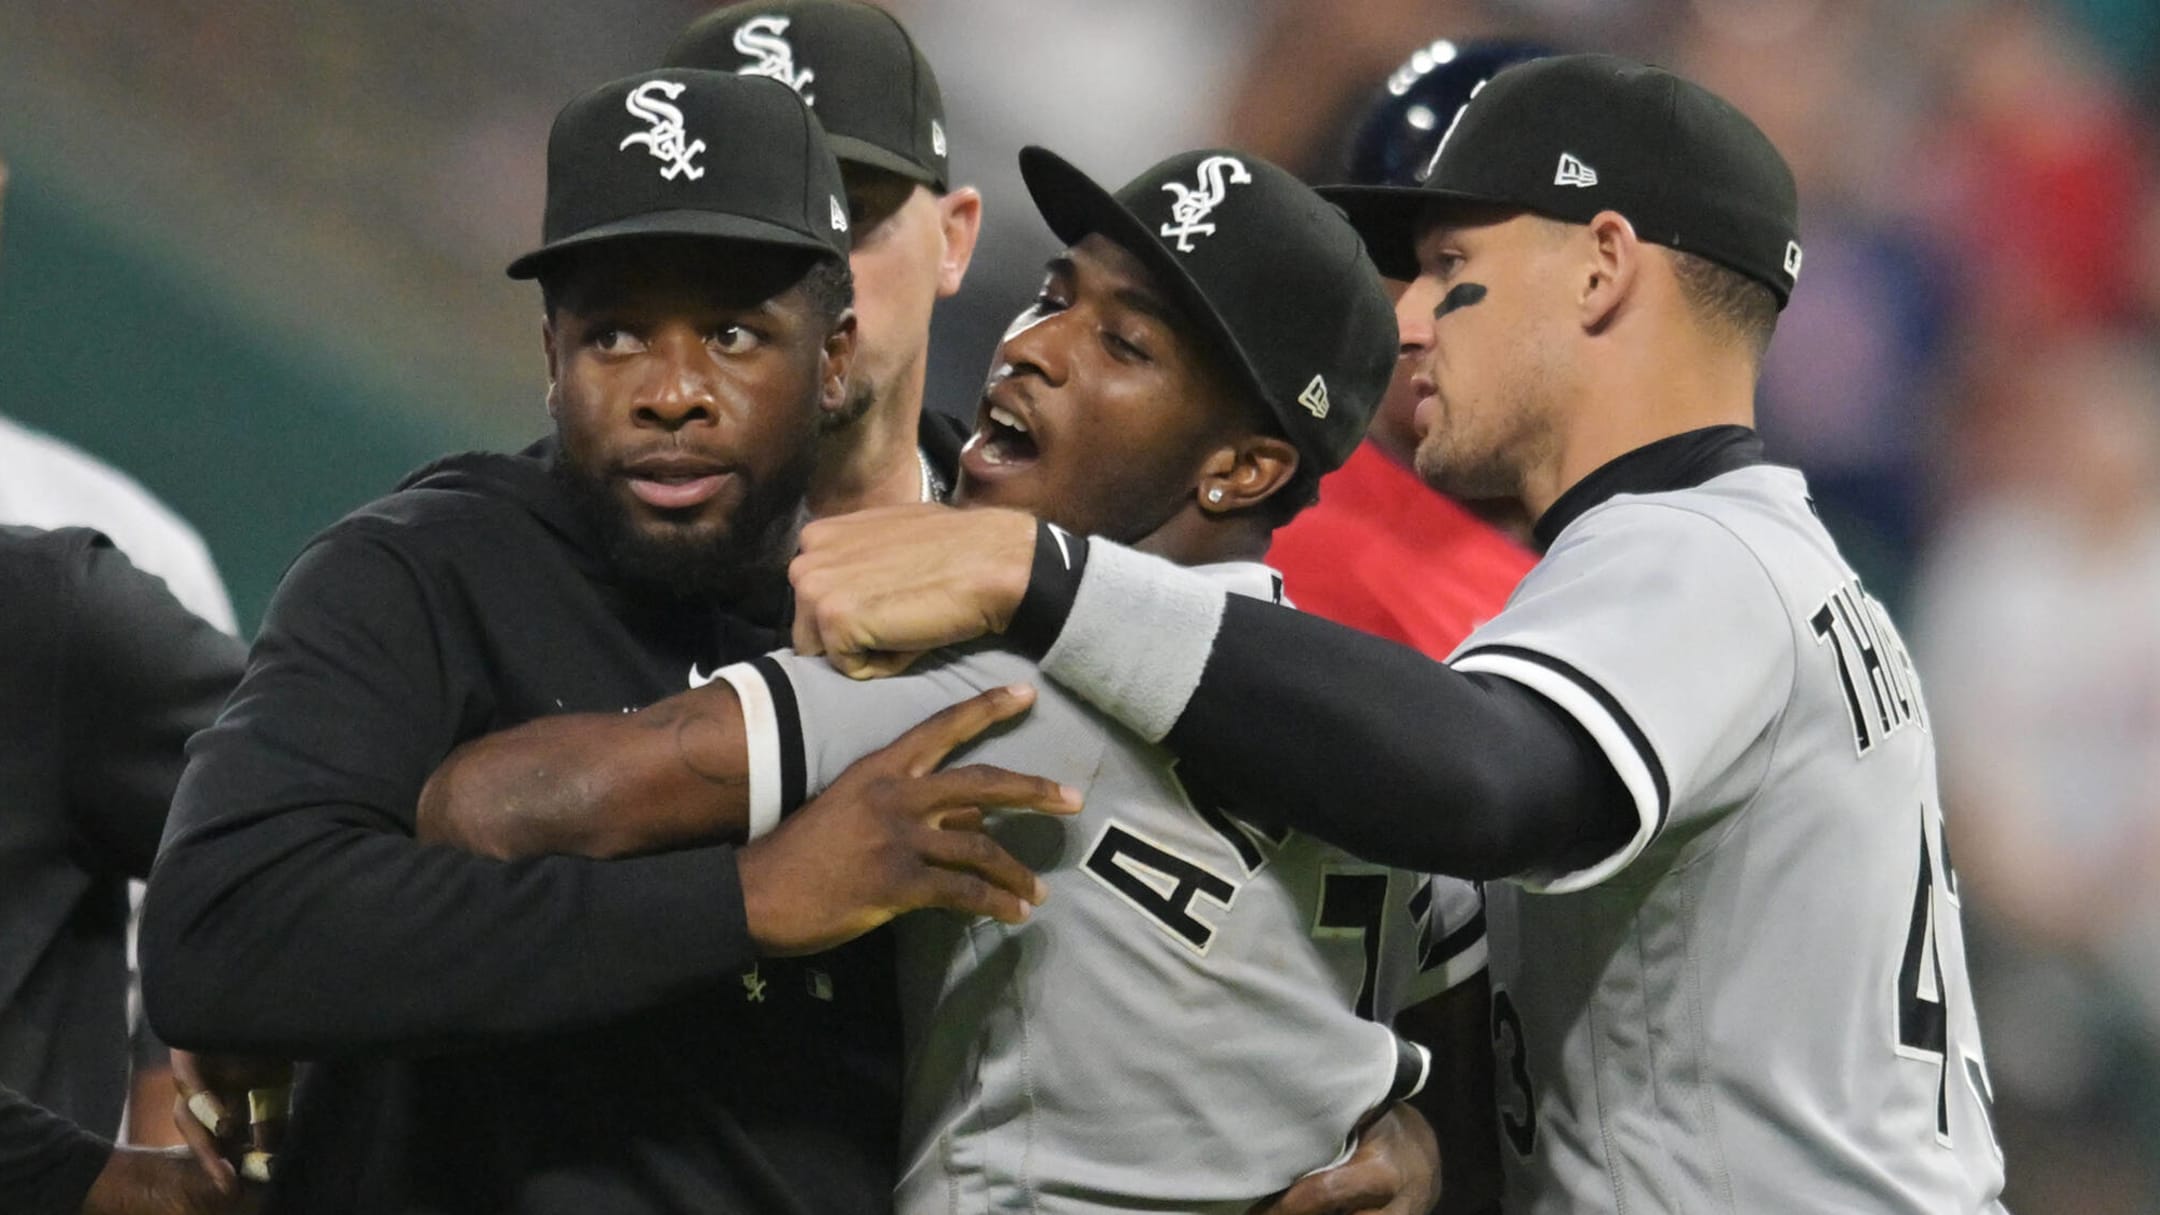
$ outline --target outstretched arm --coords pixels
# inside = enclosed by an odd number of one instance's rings
[[[318,1059],[363,1050],[429,1052],[485,1046],[599,1024],[673,999],[742,970],[754,957],[824,949],[918,906],[948,906],[972,914],[1021,918],[1034,878],[970,824],[974,805],[1067,809],[1070,798],[1053,783],[980,770],[934,772],[946,753],[923,741],[834,785],[768,835],[740,849],[714,844],[606,861],[558,854],[506,862],[416,840],[415,805],[430,773],[457,743],[472,695],[439,657],[438,620],[424,609],[433,584],[393,548],[356,529],[335,531],[296,562],[274,602],[243,685],[215,726],[197,738],[145,902],[142,933],[146,1008],[162,1036],[184,1049]]]
[[[745,838],[748,827],[748,759],[741,703],[730,684],[716,681],[630,714],[581,714],[544,718],[460,745],[434,772],[420,794],[417,837],[505,861],[554,853],[609,858]]]
[[[917,651],[1002,631],[1009,645],[1042,660],[1044,672],[1205,775],[1243,818],[1295,827],[1374,862],[1479,879],[1575,867],[1626,843],[1638,819],[1630,791],[1576,717],[1521,681],[1452,669],[1398,645],[1280,607],[1228,595],[1203,575],[1106,543],[1069,535],[1010,511],[891,508],[812,523],[791,572],[798,593],[795,646],[859,677],[888,674]]]
[[[766,953],[810,952],[835,945],[906,911],[933,906],[1017,923],[1048,893],[1040,881],[981,831],[981,806],[1026,807],[1060,814],[1079,809],[1078,795],[1048,780],[980,765],[939,770],[950,752],[1028,710],[1035,695],[1027,686],[994,688],[949,706],[848,767],[820,794],[780,821],[759,821],[750,799],[748,724],[737,689],[722,681],[666,699],[638,714],[584,714],[540,720],[468,743],[453,753],[429,780],[420,800],[418,836],[508,861],[558,853],[606,858],[754,836],[738,853],[749,932]]]

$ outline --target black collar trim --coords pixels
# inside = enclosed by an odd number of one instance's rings
[[[1752,428],[1736,425],[1720,425],[1690,431],[1653,442],[1622,455],[1595,470],[1564,492],[1535,524],[1533,531],[1539,550],[1548,549],[1569,525],[1593,508],[1621,494],[1650,494],[1694,487],[1739,468],[1765,463],[1762,440]]]

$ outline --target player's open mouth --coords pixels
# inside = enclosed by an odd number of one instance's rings
[[[979,416],[977,429],[964,450],[963,457],[981,465],[994,468],[1031,463],[1040,455],[1036,437],[1028,421],[1017,412],[1003,405],[986,402]]]

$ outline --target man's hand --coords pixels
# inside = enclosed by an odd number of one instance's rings
[[[265,1183],[287,1119],[293,1076],[292,1063],[233,1056],[203,1055],[176,1049],[171,1052],[175,1089],[174,1122],[203,1174],[222,1192],[237,1192],[239,1178]]]
[[[1003,631],[1025,594],[1033,562],[1037,522],[1031,515],[994,509],[959,511],[944,507],[919,505],[869,510],[811,522],[802,531],[800,552],[789,568],[796,596],[793,648],[803,655],[824,655],[839,670],[859,679],[896,673],[925,651]]]
[[[261,1190],[235,1184],[221,1185],[207,1177],[182,1148],[156,1149],[117,1148],[92,1186],[82,1208],[84,1215],[244,1215],[259,1209]]]
[[[1042,882],[984,831],[985,808],[1021,808],[1066,815],[1080,810],[1080,794],[1048,780],[981,765],[936,771],[951,750],[1033,705],[1034,689],[1020,686],[991,690],[939,712],[883,749],[856,761],[824,792],[738,854],[749,930],[763,952],[773,955],[812,954],[851,940],[908,911],[932,907],[1019,924],[1048,893]]]
[[[1426,1215],[1438,1201],[1441,1190],[1441,1163],[1434,1132],[1414,1107],[1397,1102],[1362,1130],[1356,1150],[1344,1164],[1303,1178],[1285,1192],[1255,1208],[1250,1215]]]

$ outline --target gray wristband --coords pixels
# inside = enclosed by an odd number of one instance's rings
[[[1177,722],[1200,681],[1224,615],[1227,591],[1207,576],[1097,538],[1091,541],[1085,572],[1063,628],[1041,662],[1042,671],[1151,742],[1160,742]]]

